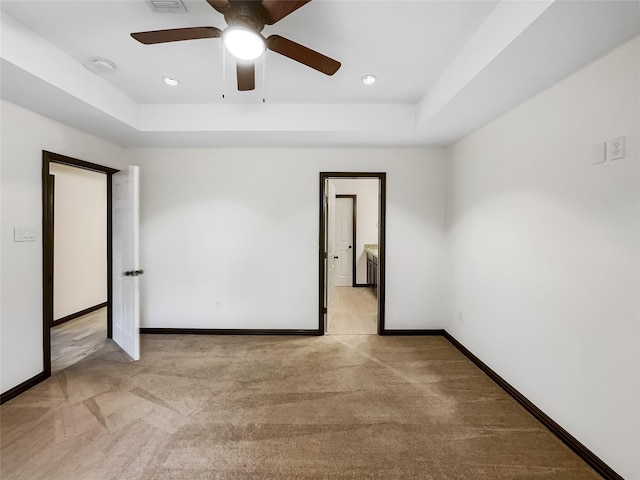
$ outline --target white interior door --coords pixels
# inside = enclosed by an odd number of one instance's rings
[[[335,245],[335,226],[334,222],[336,207],[336,199],[335,186],[331,181],[327,181],[327,217],[326,221],[327,233],[327,270],[326,274],[327,288],[327,321],[325,327],[325,332],[331,321],[331,314],[334,302],[334,291],[336,280],[336,260],[333,258],[336,256]]]
[[[113,175],[112,191],[113,195],[113,299],[112,303],[113,319],[113,340],[135,361],[140,359],[139,325],[139,276],[144,272],[139,268],[139,167],[129,166],[127,170],[123,170]]]
[[[336,243],[335,241],[337,259],[336,286],[346,286],[351,287],[353,283],[353,198],[336,198],[335,233]]]

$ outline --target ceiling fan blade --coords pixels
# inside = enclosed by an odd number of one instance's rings
[[[238,91],[247,91],[255,89],[255,63],[244,63],[236,62],[237,78]]]
[[[267,47],[271,50],[308,66],[320,72],[330,76],[334,74],[340,67],[341,63],[316,51],[310,49],[304,46],[278,35],[271,35],[267,40]]]
[[[230,7],[228,0],[206,0],[208,4],[220,13],[224,14]]]
[[[185,28],[162,30],[144,32],[132,33],[131,36],[136,40],[146,45],[153,44],[207,38],[217,38],[221,36],[221,30],[216,27],[193,27],[189,28]]]
[[[263,15],[266,24],[271,25],[277,22],[299,8],[310,2],[312,0],[262,0],[262,5]]]

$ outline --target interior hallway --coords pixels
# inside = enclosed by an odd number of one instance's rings
[[[360,334],[373,335],[377,334],[377,299],[370,288],[364,287],[334,287],[334,302],[333,306],[329,308],[329,320],[326,334],[331,335],[345,335]]]
[[[107,307],[98,310],[51,328],[51,369],[53,374],[70,366],[98,350],[108,342],[107,333]]]

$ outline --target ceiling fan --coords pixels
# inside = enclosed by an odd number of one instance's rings
[[[228,26],[224,30],[211,26],[182,28],[141,32],[130,34],[134,39],[146,45],[187,40],[222,37],[225,46],[236,59],[237,83],[239,91],[255,90],[255,61],[268,49],[303,64],[329,76],[334,74],[340,67],[341,63],[318,52],[278,35],[272,35],[265,39],[260,33],[266,25],[272,25],[312,0],[206,0],[209,5],[223,15]]]

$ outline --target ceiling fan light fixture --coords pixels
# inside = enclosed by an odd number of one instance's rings
[[[223,41],[225,46],[230,53],[239,60],[250,61],[258,58],[265,52],[265,42],[261,35],[246,28],[240,27],[228,27],[223,33]]]

